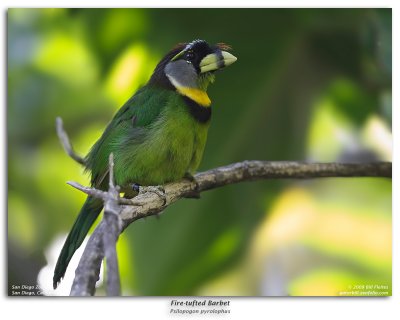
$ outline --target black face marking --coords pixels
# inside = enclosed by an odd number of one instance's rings
[[[211,107],[205,107],[201,106],[194,101],[187,97],[185,96],[181,96],[184,101],[189,110],[189,111],[194,118],[201,123],[205,123],[209,121],[211,116]]]
[[[199,66],[202,59],[209,54],[214,53],[216,49],[210,46],[209,46],[207,42],[203,40],[196,40],[186,45],[187,46],[183,49],[184,53],[177,60],[182,59],[193,65],[197,72],[198,73],[200,73],[200,68]]]
[[[199,65],[202,59],[209,54],[215,53],[218,55],[222,55],[221,50],[229,50],[229,46],[222,44],[218,44],[214,46],[210,46],[206,41],[202,40],[195,40],[189,43],[180,44],[168,53],[159,63],[155,69],[148,83],[155,86],[161,87],[168,90],[175,90],[175,87],[171,83],[166,75],[164,71],[166,66],[173,58],[174,61],[181,60],[185,61],[188,63],[192,64],[198,74],[200,74],[200,69]],[[224,64],[222,60],[218,64]]]
[[[225,67],[225,63],[223,58],[221,50],[217,49],[219,50],[215,50],[215,54],[216,54],[218,59],[217,62],[218,69],[223,69],[221,68]]]

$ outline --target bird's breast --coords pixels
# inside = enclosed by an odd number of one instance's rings
[[[129,182],[134,182],[143,185],[158,185],[179,180],[184,176],[186,172],[194,173],[200,163],[205,145],[209,126],[209,122],[200,122],[196,120],[184,106],[174,107],[170,105],[148,129],[145,140],[140,144],[133,147],[134,151],[129,154],[129,161],[124,161],[125,169],[125,176],[129,178]]]

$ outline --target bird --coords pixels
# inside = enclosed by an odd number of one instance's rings
[[[122,191],[138,192],[138,186],[159,186],[185,178],[193,179],[193,175],[200,164],[205,146],[211,117],[211,101],[207,93],[208,85],[214,82],[216,72],[234,63],[237,59],[231,52],[231,47],[223,42],[211,45],[204,40],[197,39],[190,42],[180,43],[164,56],[156,66],[148,82],[134,93],[132,97],[118,110],[100,137],[90,150],[85,159],[85,171],[90,174],[92,187],[102,190],[108,190],[109,156],[113,152],[114,160],[114,177],[116,185],[120,186]],[[53,278],[53,286],[55,290],[64,276],[74,252],[78,249],[103,208],[103,201],[88,195],[66,239],[57,261]]]

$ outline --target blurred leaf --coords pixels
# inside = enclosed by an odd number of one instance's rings
[[[363,90],[353,82],[346,79],[337,79],[331,86],[328,90],[327,94],[339,110],[357,124],[362,124],[370,113],[376,110],[378,105],[377,97],[371,95],[367,92]]]
[[[286,292],[292,295],[338,295],[339,290],[346,290],[349,285],[367,283],[389,285],[390,290],[392,240],[391,231],[391,180],[371,179],[331,179],[315,181],[306,185],[288,188],[276,201],[270,213],[259,227],[254,237],[248,259],[247,274],[258,274],[253,285],[261,292],[263,280],[281,279],[276,292]],[[343,278],[337,277],[335,272],[358,275]],[[331,268],[329,272],[324,270],[325,278],[321,279],[320,268]],[[269,283],[269,291],[273,287]]]
[[[115,105],[119,107],[142,85],[147,81],[151,75],[155,62],[151,58],[151,54],[143,44],[134,44],[124,51],[114,64],[105,85],[107,93],[113,98],[116,103]]]
[[[78,87],[91,85],[98,77],[97,63],[94,58],[85,46],[86,45],[70,35],[59,32],[55,32],[48,35],[43,41],[44,45],[38,50],[34,64],[38,69],[39,71],[52,76],[61,81],[66,82],[70,85]]]

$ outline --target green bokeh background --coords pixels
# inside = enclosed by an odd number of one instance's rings
[[[212,43],[223,42],[230,44],[239,61],[220,73],[208,92],[213,102],[213,119],[200,171],[238,161],[254,159],[267,160],[354,161],[391,160],[391,9],[8,9],[8,293],[12,294],[11,285],[36,283],[39,271],[50,262],[46,252],[56,238],[69,230],[85,198],[83,194],[67,186],[65,182],[71,179],[87,186],[88,180],[81,167],[64,154],[55,134],[55,117],[61,116],[77,153],[86,154],[115,112],[149,77],[161,57],[177,43],[200,38]],[[306,181],[265,181],[229,186],[202,194],[201,200],[182,200],[167,209],[159,219],[151,218],[134,222],[121,237],[118,244],[123,293],[127,295],[336,295],[354,285],[386,285],[391,294],[391,180],[355,178]],[[104,294],[104,288],[100,287],[97,294]]]

